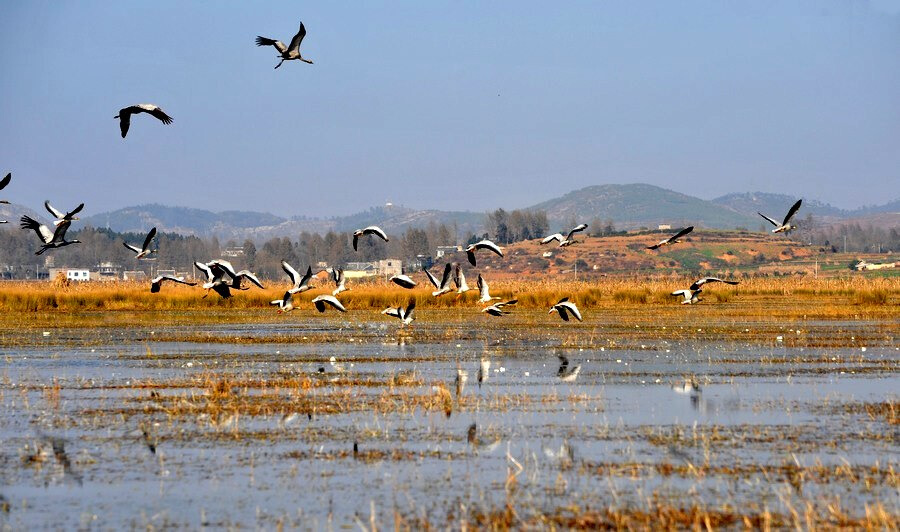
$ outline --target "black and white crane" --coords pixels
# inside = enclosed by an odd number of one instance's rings
[[[148,233],[141,248],[139,248],[126,242],[123,242],[125,247],[136,253],[136,259],[142,259],[157,251],[158,250],[151,249],[151,245],[153,240],[156,235],[157,231],[156,227],[153,227]]]

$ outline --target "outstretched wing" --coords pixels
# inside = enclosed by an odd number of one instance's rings
[[[374,234],[382,239],[386,242],[388,242],[388,238],[386,234],[380,227],[376,226],[370,226],[363,229],[363,234]]]
[[[692,226],[688,226],[677,233],[673,236],[668,239],[669,242],[676,240],[688,234],[693,231],[694,227]]]
[[[424,271],[427,277],[434,287],[439,289],[440,285],[436,277],[432,274],[426,269],[422,270]]]
[[[563,238],[563,234],[558,233],[547,236],[542,240],[541,241],[541,245],[546,244],[555,240],[562,242]]]
[[[65,235],[71,224],[71,221],[65,220],[58,225],[52,237],[51,242],[63,242]]]
[[[136,253],[141,253],[142,251],[141,249],[126,242],[123,242],[124,246],[130,250]]]
[[[584,231],[588,226],[588,224],[580,224],[571,230],[568,234],[566,238],[567,240],[571,239],[574,233]]]
[[[442,276],[441,281],[439,288],[443,289],[449,286],[450,278],[451,280],[452,267],[450,263],[446,263]]]
[[[282,268],[289,277],[291,281],[295,286],[299,285],[299,281],[300,277],[299,273],[289,264],[286,261],[282,260],[281,263]]]
[[[1,180],[0,181],[0,190],[4,189],[10,182],[11,180],[11,173],[9,173]]]
[[[155,107],[153,110],[149,111],[149,115],[150,114],[165,124],[169,124],[173,122],[173,118],[168,115],[159,107]]]
[[[800,199],[791,207],[784,219],[782,225],[786,225],[794,215],[800,207],[803,199]]]
[[[293,37],[288,48],[291,52],[297,52],[299,49],[301,43],[306,34],[306,30],[304,24],[301,22],[298,33]]]
[[[26,215],[23,215],[20,220],[22,228],[34,230],[42,241],[44,244],[48,243],[53,240],[54,234],[47,227]]]
[[[249,280],[259,288],[264,289],[264,287],[259,280],[253,273],[248,270],[242,270],[239,272],[237,272],[238,277],[242,277]]]
[[[778,222],[771,218],[765,215],[760,212],[758,212],[759,215],[768,221],[774,226],[777,227],[780,225]]]
[[[51,213],[56,219],[61,219],[65,217],[65,213],[60,211],[49,204],[49,200],[46,200],[44,204],[47,211]]]
[[[153,239],[156,235],[157,231],[156,227],[153,227],[149,232],[146,237],[141,251],[149,250]]]
[[[66,214],[64,218],[70,219],[80,212],[84,207],[84,203],[81,203],[81,204],[71,211]]]
[[[256,41],[257,46],[263,46],[272,45],[281,53],[286,52],[287,48],[282,41],[266,38],[261,36],[257,36]]]
[[[130,125],[130,120],[132,112],[131,108],[125,108],[121,109],[118,116],[120,120],[120,125],[121,137],[125,138],[129,129]]]

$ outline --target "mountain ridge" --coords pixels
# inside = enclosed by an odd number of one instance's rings
[[[389,232],[399,232],[411,227],[423,227],[431,223],[442,223],[455,227],[458,237],[482,232],[486,213],[467,211],[446,211],[435,209],[418,209],[388,204],[345,216],[322,218],[299,216],[288,218],[263,212],[231,210],[218,212],[190,207],[176,207],[157,204],[143,204],[84,217],[82,222],[97,227],[106,227],[123,232],[142,232],[154,226],[163,231],[236,240],[260,240],[286,236],[292,237],[304,232],[350,231],[368,225],[379,225]],[[782,194],[758,192],[737,192],[706,200],[653,185],[643,183],[591,185],[523,208],[521,210],[545,210],[552,228],[564,228],[573,221],[584,222],[612,220],[618,229],[654,228],[661,223],[673,226],[695,225],[712,229],[757,228],[764,223],[756,211],[779,218],[797,198]],[[799,215],[800,220],[810,214],[824,222],[871,216],[875,219],[893,219],[879,214],[900,212],[900,200],[853,210],[841,209],[811,198],[805,198]]]

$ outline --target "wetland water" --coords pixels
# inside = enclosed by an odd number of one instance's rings
[[[765,522],[790,524],[813,512],[822,523],[857,523],[874,507],[896,523],[898,512],[898,366],[897,324],[890,321],[800,322],[787,326],[749,320],[692,325],[688,318],[662,327],[651,320],[600,318],[566,326],[540,312],[523,311],[498,319],[432,310],[406,329],[367,311],[338,316],[253,317],[253,323],[81,328],[76,327],[5,329],[2,337],[0,522],[4,528],[227,526],[274,528],[281,524],[306,528],[491,524],[533,527],[615,524],[615,516],[655,515],[669,507],[688,514],[693,507],[722,525]],[[561,379],[559,354],[569,359],[566,375],[580,365],[575,379]],[[700,391],[685,389],[693,379]]]

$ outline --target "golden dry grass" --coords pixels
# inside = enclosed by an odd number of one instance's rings
[[[182,310],[249,309],[269,308],[269,301],[280,298],[287,286],[283,284],[270,284],[266,290],[253,289],[235,292],[231,299],[223,299],[214,293],[203,299],[204,290],[195,287],[167,286],[158,294],[151,294],[147,283],[126,282],[104,283],[76,283],[66,286],[48,282],[5,282],[0,285],[0,310],[23,312],[56,311]],[[807,277],[746,279],[736,286],[718,284],[704,286],[704,296],[708,302],[721,303],[770,296],[788,301],[819,301],[828,306],[897,307],[900,302],[900,282],[892,278],[812,279]],[[612,278],[587,281],[535,281],[509,280],[492,282],[492,294],[504,298],[518,298],[520,308],[547,308],[562,297],[568,297],[583,306],[613,306],[619,304],[646,305],[671,305],[674,300],[669,294],[674,290],[687,287],[694,278],[673,278],[644,280]],[[358,284],[338,297],[348,309],[377,310],[406,303],[414,297],[420,307],[447,308],[476,306],[477,293],[473,291],[460,298],[452,294],[435,299],[423,284],[412,290],[406,290],[383,281]],[[318,294],[330,292],[331,286],[324,286],[294,297],[302,302]]]

